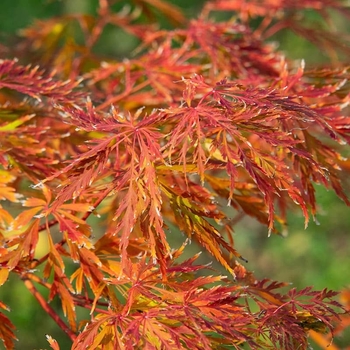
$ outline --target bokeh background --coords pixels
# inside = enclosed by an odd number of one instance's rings
[[[267,237],[267,229],[250,218],[243,219],[235,228],[235,241],[238,251],[249,260],[247,268],[255,273],[258,278],[268,278],[292,283],[294,287],[301,288],[312,285],[317,289],[327,288],[337,290],[350,286],[350,252],[348,240],[350,227],[350,209],[341,202],[332,191],[319,188],[317,192],[319,206],[318,223],[310,222],[308,229],[304,231],[304,219],[299,211],[289,215],[289,235],[285,238],[275,236]],[[20,340],[15,348],[20,350],[39,349],[49,349],[45,334],[49,334],[58,341],[62,350],[70,348],[69,340],[50,318],[45,315],[32,296],[14,276],[7,283],[5,288],[0,288],[0,299],[12,308],[10,316],[17,329],[17,336]],[[35,19],[51,17],[67,13],[94,13],[98,0],[0,0],[0,44],[4,44],[8,37],[20,29],[32,24]],[[326,56],[305,40],[289,32],[282,32],[275,38],[279,43],[279,49],[285,52],[287,57],[298,60],[304,58],[309,67],[326,61]],[[105,55],[122,58],[127,56],[137,43],[132,37],[111,29],[100,44],[99,48]],[[170,2],[184,9],[186,16],[196,16],[205,0],[174,0]],[[350,334],[344,334],[338,341],[338,346],[345,349],[350,343]],[[175,231],[170,240],[176,247],[184,239]],[[346,21],[339,19],[337,24],[341,30],[349,31]],[[188,255],[199,249],[193,244],[188,248]],[[199,262],[207,263],[211,258],[204,254]],[[60,301],[54,300],[51,305],[60,309]],[[78,316],[88,318],[87,312],[80,310]],[[44,252],[46,243],[44,238],[42,245]],[[315,350],[320,348],[314,345]]]

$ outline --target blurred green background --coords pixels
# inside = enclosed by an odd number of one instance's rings
[[[294,287],[301,288],[312,285],[317,289],[329,288],[336,290],[349,286],[350,254],[348,240],[350,225],[350,210],[336,196],[333,192],[319,188],[317,194],[319,205],[318,226],[312,221],[305,232],[304,227],[304,219],[299,211],[290,215],[289,226],[289,234],[287,238],[276,236],[267,237],[267,229],[250,218],[246,218],[236,227],[235,241],[238,251],[249,260],[247,268],[255,273],[258,278],[266,278],[293,283]],[[32,296],[22,285],[23,284],[13,275],[5,288],[0,288],[0,299],[12,308],[10,316],[17,328],[17,336],[20,340],[16,349],[48,349],[49,347],[44,334],[49,334],[58,341],[62,349],[70,349],[70,344],[67,338],[51,319],[44,314]],[[66,13],[93,13],[98,0],[68,0],[64,1],[36,0],[0,0],[0,45],[11,34],[31,24],[36,19],[49,17]],[[281,43],[280,49],[286,52],[287,57],[295,59],[305,58],[308,65],[316,64],[325,59],[323,55],[306,41],[290,33],[281,33],[278,38]],[[119,56],[126,54],[135,43],[125,42],[123,46],[113,44],[115,37],[112,31],[102,43],[107,54]],[[171,2],[183,8],[187,16],[196,16],[205,0],[175,0]],[[337,343],[342,349],[350,343],[350,334],[345,334]],[[178,234],[169,240],[176,245],[179,241]],[[56,300],[51,305],[60,309],[60,302]],[[207,263],[210,257],[203,255],[201,262]],[[190,245],[189,252],[199,250],[194,245]],[[82,309],[80,317],[88,317],[87,313]],[[347,24],[343,22],[338,23],[345,28]]]

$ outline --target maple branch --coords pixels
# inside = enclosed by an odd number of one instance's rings
[[[238,213],[237,212],[236,216],[229,220],[229,224],[231,225],[232,228],[234,226],[243,219],[244,219],[245,215],[246,214],[242,211]]]
[[[27,278],[31,280],[32,281],[36,282],[49,290],[51,289],[52,285],[52,284],[45,282],[40,278],[34,274],[32,273],[26,273],[25,275],[26,277],[23,276],[21,277],[22,279]]]
[[[283,29],[287,28],[293,24],[287,20],[286,20],[275,24],[266,30],[264,34],[265,38],[268,38],[272,36]]]
[[[39,226],[38,231],[39,232],[43,231],[49,227],[51,227],[57,224],[59,222],[55,219],[50,220],[48,223],[45,223]]]
[[[111,189],[112,188],[107,188],[100,196],[95,202],[93,207],[96,209],[107,196],[109,192],[110,194]],[[87,211],[82,218],[83,222],[84,220],[85,222],[92,213],[92,211]]]
[[[91,35],[87,38],[86,46],[90,51],[99,38],[103,31],[103,29],[106,24],[108,20],[109,13],[109,9],[108,4],[106,0],[100,0],[99,3],[99,10],[98,8],[99,16],[93,28]]]
[[[28,277],[23,277],[24,283],[26,287],[30,292],[37,300],[46,313],[51,317],[64,332],[68,335],[72,342],[75,340],[77,336],[76,335],[64,322],[51,307],[35,287],[31,280],[28,279]]]
[[[72,296],[75,300],[75,305],[86,308],[87,309],[92,309],[92,305],[94,301],[93,299],[86,297],[82,300],[78,298],[80,297],[71,293]],[[45,282],[40,278],[32,273],[27,273],[25,274],[26,278],[22,276],[22,279],[28,279],[36,282],[41,285],[50,290],[52,286],[50,283]],[[100,313],[109,314],[109,312],[103,309],[97,308],[95,306],[94,310]],[[97,302],[98,305],[108,307],[108,303],[102,302]]]
[[[88,298],[85,302],[78,299],[77,297],[73,296],[73,297],[75,300],[75,305],[88,309],[92,309],[93,300],[89,299]],[[94,307],[94,311],[96,311],[96,312],[108,315],[110,315],[110,312],[107,310],[102,309],[100,308]],[[104,304],[107,308],[108,304],[106,303],[98,303],[99,305],[103,306],[105,306],[101,304]],[[89,304],[85,303],[88,302],[89,302]]]

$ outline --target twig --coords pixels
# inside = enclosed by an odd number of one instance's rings
[[[76,335],[64,322],[51,307],[43,297],[38,291],[33,284],[31,280],[28,279],[28,277],[24,277],[24,283],[26,287],[30,292],[37,300],[46,313],[47,313],[68,336],[73,341],[75,340],[77,336]]]

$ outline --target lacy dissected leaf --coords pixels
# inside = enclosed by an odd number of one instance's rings
[[[264,280],[254,283],[244,290],[256,303],[261,311],[256,313],[260,324],[257,330],[260,334],[268,337],[272,343],[286,349],[293,349],[298,343],[305,350],[308,345],[307,337],[305,330],[312,330],[323,333],[333,329],[329,321],[335,316],[334,313],[336,309],[341,309],[341,305],[333,300],[332,300],[337,293],[328,290],[318,291],[312,291],[310,287],[297,291],[294,287],[286,296],[280,293],[276,290],[286,284]]]
[[[46,335],[47,341],[49,342],[50,346],[53,350],[60,350],[60,348],[57,341],[50,336],[51,335]]]
[[[181,115],[180,121],[175,127],[169,141],[169,157],[173,157],[172,154],[179,154],[178,161],[184,164],[184,171],[186,168],[186,164],[195,162],[200,175],[203,181],[205,164],[209,162],[214,155],[225,163],[227,172],[231,179],[230,192],[229,198],[232,199],[234,184],[238,175],[238,168],[243,167],[262,193],[269,210],[269,228],[273,228],[274,203],[274,193],[278,194],[281,190],[286,190],[293,201],[297,201],[302,208],[307,221],[307,212],[306,205],[298,189],[293,184],[293,178],[288,173],[286,164],[280,159],[271,156],[266,152],[254,147],[251,142],[259,137],[266,150],[278,143],[288,145],[288,141],[292,145],[296,142],[284,131],[272,127],[289,117],[287,111],[294,115],[294,108],[303,109],[292,102],[286,102],[272,91],[257,90],[245,95],[239,86],[221,82],[210,91],[210,87],[200,78],[195,77],[192,81],[185,82],[189,85],[186,91],[192,90],[198,94],[200,90],[205,88],[206,92],[203,91],[203,97],[199,102],[199,106],[180,109],[167,111],[172,119]],[[253,129],[246,129],[246,122],[248,118],[270,132],[254,133]],[[219,102],[217,109],[212,106],[213,100],[206,102],[204,98],[210,95]],[[272,107],[269,120],[263,110]],[[192,153],[194,158],[190,161],[187,156]],[[212,139],[205,139],[204,135],[210,135]],[[247,131],[252,133],[250,137],[245,136]],[[237,111],[237,107],[241,104],[242,109]],[[202,104],[211,106],[202,108]],[[310,113],[305,108],[305,113]],[[226,112],[222,115],[222,109]],[[268,119],[272,126],[267,123]],[[193,153],[189,151],[194,148]]]
[[[96,316],[96,321],[92,323],[87,324],[83,332],[78,336],[73,344],[72,349],[76,349],[75,350],[88,347],[92,349],[97,349],[102,346],[107,349],[112,349],[114,345],[115,347],[123,349],[124,347],[119,343],[119,339],[115,336],[117,323],[110,316],[101,314]]]
[[[121,62],[109,62],[87,74],[87,78],[91,80],[90,85],[96,95],[105,101],[98,107],[102,109],[109,108],[111,104],[117,103],[122,109],[133,110],[144,106],[157,107],[167,107],[177,102],[181,103],[182,88],[177,82],[194,74],[201,74],[216,80],[228,77],[238,78],[246,81],[249,74],[249,84],[253,81],[258,85],[266,83],[266,79],[278,76],[275,66],[279,63],[280,59],[273,51],[272,46],[266,45],[252,36],[249,28],[232,22],[222,23],[217,23],[198,20],[193,20],[185,30],[163,31],[149,33],[145,38],[142,45],[147,49],[146,54],[129,61]]]
[[[75,303],[73,298],[74,290],[67,277],[61,272],[56,270],[54,275],[54,279],[50,289],[50,293],[48,299],[50,301],[52,301],[55,295],[59,295],[62,305],[62,309],[64,316],[68,318],[69,325],[73,332],[76,332],[76,318]]]
[[[167,19],[175,24],[183,23],[185,20],[185,18],[180,9],[176,6],[172,4],[162,0],[133,0],[134,3],[138,6],[140,6],[143,11],[152,18],[154,15],[152,17],[152,11],[151,13],[149,4],[150,5],[155,9],[163,14]]]
[[[24,232],[7,238],[6,245],[14,248],[8,249],[8,253],[2,257],[9,267],[12,268],[23,258],[31,260],[35,255],[35,251],[38,240],[38,231],[47,231],[48,241],[50,250],[46,257],[47,263],[43,272],[45,278],[49,278],[52,270],[57,274],[63,278],[65,266],[61,255],[69,255],[73,261],[79,261],[79,249],[85,247],[88,249],[94,249],[90,238],[91,234],[90,228],[83,219],[76,214],[82,211],[85,215],[91,211],[91,205],[84,203],[64,203],[53,211],[50,207],[52,197],[52,193],[49,187],[43,185],[41,189],[43,194],[40,198],[31,197],[22,201],[22,205],[30,208],[23,211],[12,221],[13,233],[25,231]],[[63,242],[68,244],[70,251],[68,254],[61,246],[54,245],[50,230],[50,225],[59,224],[59,229],[62,236]],[[45,218],[45,223],[39,227],[40,218]],[[50,221],[48,219],[51,214],[55,218]],[[31,246],[27,247],[28,243]]]
[[[53,208],[50,207],[53,195],[53,191],[47,186],[41,184],[42,196],[28,198],[22,201],[23,207],[28,207],[31,209],[23,210],[16,218],[13,224],[15,228],[20,228],[30,222],[33,217],[37,218],[41,218],[45,217],[47,221],[48,216],[52,214],[60,224],[62,232],[67,231],[72,234],[73,241],[77,242],[77,237],[74,237],[74,231],[82,230],[86,234],[89,230],[84,220],[74,214],[77,212],[83,213],[90,212],[94,209],[87,203],[78,203],[78,202],[62,204]]]
[[[236,12],[243,22],[247,23],[251,20],[259,17],[264,19],[258,27],[256,31],[258,35],[268,37],[283,29],[288,29],[308,40],[324,51],[328,53],[330,57],[334,57],[336,50],[349,53],[348,37],[340,31],[333,30],[337,27],[332,15],[337,11],[339,16],[350,17],[350,10],[344,1],[334,0],[321,1],[317,0],[302,1],[288,0],[271,0],[267,1],[255,0],[215,0],[207,3],[205,7],[204,13],[215,11],[232,11]],[[314,12],[313,21],[305,14],[310,14],[311,10]],[[278,20],[275,15],[277,11],[279,13]]]
[[[228,279],[218,276],[209,276],[195,277],[194,273],[204,268],[194,264],[196,257],[179,264],[174,264],[174,259],[169,259],[167,269],[168,277],[166,282],[161,283],[161,268],[145,258],[133,263],[129,262],[122,274],[115,272],[116,277],[106,278],[108,290],[103,283],[95,295],[94,305],[98,305],[100,297],[110,298],[113,306],[103,313],[97,313],[74,342],[74,347],[85,346],[89,344],[130,349],[134,347],[179,348],[207,349],[220,348],[225,344],[237,348],[245,342],[252,348],[261,349],[280,347],[292,350],[297,344],[306,349],[307,343],[307,331],[311,329],[322,332],[330,327],[329,321],[339,304],[331,300],[336,293],[329,291],[313,291],[309,288],[300,291],[292,290],[286,295],[279,290],[287,284],[268,281],[252,281],[247,285],[240,286]],[[260,310],[252,313],[250,306],[253,300]],[[183,247],[173,253],[177,258],[183,251]],[[119,301],[114,301],[116,289]]]
[[[327,333],[331,326],[322,318],[320,318],[314,314],[308,312],[302,311],[291,312],[287,317],[284,310],[278,309],[275,313],[272,318],[264,320],[264,325],[268,325],[272,340],[275,343],[286,349],[293,349],[293,346],[297,345],[301,345],[305,348],[309,345],[304,331],[312,330],[321,333]],[[282,319],[283,316],[283,322],[278,322],[277,319]]]
[[[73,120],[80,127],[89,130],[94,130],[98,128],[102,131],[113,133],[113,135],[103,139],[95,141],[95,145],[88,151],[71,160],[69,165],[50,177],[46,178],[43,182],[51,181],[62,176],[69,175],[63,183],[51,208],[52,213],[58,211],[58,207],[68,200],[82,197],[84,190],[91,186],[97,176],[101,177],[114,174],[115,178],[110,188],[115,192],[123,194],[119,199],[119,204],[113,219],[116,223],[115,232],[121,236],[120,245],[122,252],[123,259],[125,259],[130,235],[139,220],[140,232],[134,234],[147,237],[150,242],[151,253],[153,257],[162,260],[170,249],[166,240],[163,228],[163,220],[161,215],[162,205],[161,193],[157,185],[157,177],[155,164],[163,161],[158,140],[160,136],[151,123],[159,120],[158,115],[151,115],[141,121],[137,121],[141,112],[135,115],[135,120],[129,118],[122,121],[115,110],[108,120],[95,111],[90,102],[87,103],[87,113],[79,109],[66,109]],[[122,159],[115,157],[123,154]]]
[[[163,162],[163,158],[160,152],[160,145],[154,140],[158,140],[160,136],[153,128],[148,126],[147,121],[136,128],[133,140],[134,150],[140,154],[131,153],[132,158],[129,170],[127,174],[130,178],[125,198],[121,201],[114,218],[118,223],[116,231],[121,230],[121,240],[120,242],[123,256],[125,256],[128,244],[129,234],[133,231],[136,221],[140,219],[140,225],[141,235],[149,239],[150,245],[150,251],[153,258],[158,258],[162,261],[165,255],[169,253],[170,249],[166,239],[163,227],[162,206],[162,200],[155,164]]]
[[[15,176],[12,175],[8,172],[4,170],[0,170],[0,200],[8,200],[14,202],[18,201],[18,193],[16,196],[15,188],[8,186],[8,184],[15,180]]]
[[[38,135],[44,131],[39,128],[36,130],[31,126],[24,126],[17,128],[12,132],[0,132],[2,138],[2,142],[0,146],[0,156],[4,167],[17,169],[21,172],[25,172],[31,181],[35,182],[44,177],[52,174],[51,166],[58,164],[58,159],[48,156],[48,154],[53,153],[53,149],[45,142],[40,142]]]
[[[16,177],[12,175],[8,172],[4,170],[0,170],[0,201],[7,200],[13,202],[17,202],[18,200],[21,196],[20,194],[16,192],[15,188],[10,186],[9,184],[13,181],[14,181]],[[5,227],[11,223],[13,219],[12,218],[11,214],[0,205],[0,227]]]
[[[73,91],[80,82],[78,81],[61,81],[54,79],[54,74],[47,74],[37,66],[35,67],[19,65],[15,60],[2,60],[0,63],[0,88],[5,88],[17,91],[39,100],[43,97],[54,99],[56,103],[63,102],[68,103],[80,98],[81,94]]]
[[[310,336],[319,346],[324,348],[329,347],[333,350],[339,350],[342,348],[338,345],[341,340],[337,335],[345,334],[349,328],[350,324],[350,316],[349,312],[350,308],[350,295],[349,290],[350,289],[346,288],[341,291],[340,296],[340,301],[342,305],[345,309],[344,313],[340,315],[340,319],[332,323],[334,327],[331,333],[329,332],[326,334],[322,334],[324,329],[323,324],[324,323],[320,324],[320,320],[318,318],[310,317],[310,314],[307,312],[303,312],[301,321],[306,325],[304,326],[311,329]]]
[[[97,11],[98,17],[87,14],[67,14],[44,20],[36,20],[34,24],[22,30],[20,50],[22,52],[23,48],[32,55],[44,66],[55,67],[61,76],[68,77],[76,77],[89,68],[100,65],[100,59],[93,50],[95,46],[101,46],[100,41],[104,39],[103,34],[111,29],[121,29],[131,35],[142,38],[152,29],[151,23],[155,21],[159,14],[168,18],[174,24],[185,23],[185,18],[178,7],[162,0],[133,0],[135,6],[125,6],[122,11],[115,12],[107,2],[100,2]],[[81,35],[84,39],[84,44],[81,44]],[[15,47],[14,54],[18,53]]]
[[[205,178],[205,170],[226,170],[230,180],[228,199],[232,202],[235,195],[240,195],[235,202],[249,214],[268,224],[270,230],[276,230],[273,223],[276,219],[284,225],[288,198],[302,208],[307,225],[308,219],[308,205],[315,212],[314,188],[308,178],[312,172],[318,174],[311,179],[328,184],[328,169],[336,168],[336,164],[330,162],[327,169],[324,158],[315,159],[312,148],[299,133],[300,128],[316,123],[328,133],[333,130],[316,110],[300,103],[296,96],[285,96],[285,86],[291,89],[302,76],[300,69],[294,78],[285,76],[280,91],[273,89],[252,88],[223,80],[212,86],[205,81],[204,77],[198,76],[182,80],[185,86],[184,95],[187,105],[143,115],[141,111],[127,117],[112,108],[110,115],[101,114],[88,100],[86,109],[66,107],[62,110],[78,127],[90,132],[97,129],[106,132],[108,136],[94,141],[96,145],[78,156],[59,172],[44,181],[48,181],[69,174],[52,207],[83,194],[98,175],[103,177],[118,171],[112,190],[121,193],[123,197],[116,200],[118,204],[114,217],[116,233],[121,237],[122,255],[125,259],[130,234],[145,237],[151,242],[151,254],[162,262],[169,250],[162,226],[161,212],[163,208],[161,194],[156,185],[158,181],[156,167],[165,163],[165,158],[172,165],[183,165],[182,172],[187,173],[187,164],[191,164],[188,171],[194,172],[193,163],[202,183]],[[222,257],[221,246],[235,255],[239,256],[220,236],[219,232],[201,217],[196,225],[195,216],[189,217],[186,206],[173,206],[172,210],[187,218],[179,225],[188,234],[198,230],[195,238],[229,269],[229,264]],[[258,200],[261,204],[254,210],[241,198],[249,198],[257,188],[261,194]],[[167,133],[155,132],[155,127],[165,120],[174,127],[170,130],[160,130]],[[239,189],[237,177],[249,179],[256,185]],[[294,173],[299,160],[310,164],[309,169],[299,168],[300,173]],[[318,95],[334,93],[338,89],[336,85],[333,89],[328,88]],[[275,215],[275,201],[280,206],[281,218]],[[341,194],[340,184],[333,180],[334,187]],[[159,147],[162,139],[167,141],[164,147]],[[176,202],[171,195],[167,195],[172,203]],[[264,203],[269,216],[264,215]],[[122,159],[114,158],[123,152]],[[290,125],[288,132],[285,125]],[[220,195],[226,193],[221,189]]]
[[[0,286],[2,286],[7,280],[9,276],[9,269],[5,268],[2,268],[1,266],[0,271]]]
[[[10,350],[15,349],[15,346],[14,341],[17,340],[17,339],[14,332],[15,328],[15,327],[7,316],[5,316],[1,311],[0,313],[0,338],[4,344],[5,348]],[[4,305],[1,301],[0,303],[0,307],[3,309],[7,309],[6,305]]]
[[[51,274],[51,270],[54,269],[56,273],[60,275],[64,274],[65,270],[65,265],[63,261],[62,257],[53,242],[51,235],[48,235],[49,249],[49,255],[47,259],[47,262],[43,271],[43,274],[44,278],[48,279],[49,278]]]
[[[1,81],[0,85],[6,89],[1,89],[0,95],[9,100],[0,106],[0,133],[2,141],[0,145],[0,162],[6,168],[17,169],[21,172],[25,172],[34,183],[40,180],[54,172],[59,162],[65,159],[67,152],[75,154],[75,143],[83,141],[81,136],[75,135],[74,139],[69,137],[71,132],[70,127],[57,118],[58,110],[53,106],[57,103],[70,103],[74,99],[79,99],[79,94],[72,91],[79,82],[69,83],[57,80],[51,75],[39,70],[39,66],[35,69],[21,66],[14,61],[2,61]],[[27,93],[30,97],[24,100],[22,94],[16,95],[10,90],[15,90],[26,94],[25,89],[28,89]],[[34,83],[36,78],[42,85]],[[36,93],[30,89],[37,89]],[[67,87],[66,92],[63,86]],[[35,102],[32,97],[36,98]]]
[[[70,282],[76,279],[76,291],[80,294],[85,286],[85,278],[93,292],[97,291],[100,285],[100,283],[104,277],[102,269],[101,271],[102,264],[100,260],[93,251],[89,250],[84,247],[78,248],[77,245],[69,241],[67,241],[69,247],[73,258],[75,262],[79,262],[80,266],[70,277]]]
[[[4,266],[9,269],[12,270],[23,262],[26,266],[27,261],[31,261],[34,259],[35,253],[39,237],[39,221],[40,220],[36,219],[21,229],[17,230],[13,230],[11,235],[5,239],[6,249],[0,256],[0,263],[5,265]]]
[[[187,234],[189,238],[195,240],[211,254],[233,275],[232,262],[227,259],[222,251],[226,250],[234,256],[240,257],[239,253],[225,241],[220,233],[205,217],[213,217],[219,220],[224,216],[218,212],[216,215],[216,208],[210,213],[210,206],[202,207],[202,206],[196,197],[197,193],[191,195],[188,191],[185,198],[168,188],[167,190],[172,210],[174,214],[175,223],[181,230]],[[195,190],[194,186],[191,187]]]
[[[195,271],[200,267],[192,265],[194,260],[185,262],[169,270],[168,289],[159,283],[160,270],[144,259],[138,263],[129,266],[122,277],[108,279],[107,283],[120,289],[125,284],[132,284],[124,292],[126,299],[124,308],[119,316],[111,309],[107,314],[99,314],[94,319],[77,338],[73,346],[85,346],[89,342],[95,346],[102,343],[106,346],[132,348],[136,343],[138,347],[174,348],[174,346],[198,349],[210,349],[224,343],[232,345],[247,341],[253,343],[248,335],[249,329],[248,324],[251,320],[248,314],[242,313],[242,305],[236,303],[236,297],[234,293],[238,287],[215,287],[208,289],[197,289],[206,285],[221,281],[219,276],[202,277],[191,281],[181,279],[177,281],[181,274],[182,269],[188,273]],[[103,330],[113,323],[114,327],[107,331]],[[109,336],[111,331],[114,337]]]
[[[0,227],[3,228],[7,226],[11,223],[13,219],[11,215],[8,211],[4,209],[0,206]]]
[[[241,1],[235,0],[213,0],[207,7],[219,10],[233,10],[244,13],[244,11],[253,15],[257,16],[261,16],[269,12],[266,6],[269,6],[269,9],[276,11],[277,10],[281,11],[291,9],[303,9],[310,8],[318,10],[322,9],[322,7],[327,8],[335,8],[340,10],[344,8],[343,2],[338,0],[328,0],[324,1],[314,0],[301,1],[285,0],[269,0],[265,1],[257,0],[245,0]]]

